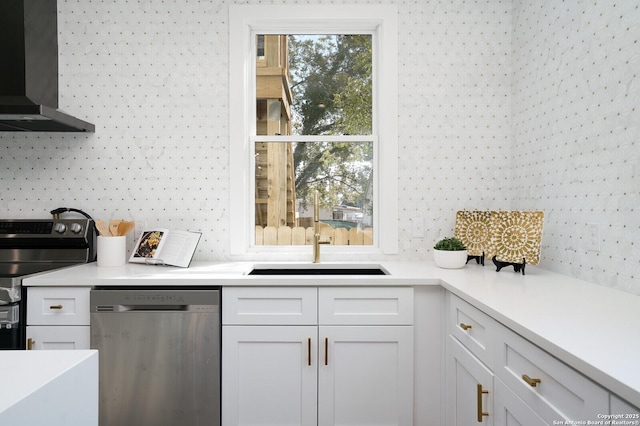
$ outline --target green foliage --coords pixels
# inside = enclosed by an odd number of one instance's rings
[[[371,134],[372,128],[372,49],[370,36],[357,35],[344,38],[344,48],[348,53],[351,60],[350,73],[343,73],[338,76],[342,84],[342,89],[334,95],[335,106],[339,112],[336,125],[345,134]]]
[[[450,251],[457,251],[466,250],[465,245],[459,239],[455,237],[445,238],[437,242],[433,249],[439,250]]]
[[[294,112],[294,133],[301,135],[339,135],[372,134],[372,37],[368,35],[334,35],[332,36],[289,36],[289,63],[291,88],[294,98],[292,108]]]
[[[373,149],[372,143],[328,142],[316,142],[312,143],[295,143],[294,158],[296,197],[300,200],[311,200],[316,190],[317,190],[324,205],[347,204],[366,208],[368,202],[366,198],[368,186],[371,180],[373,171],[372,167]]]
[[[291,88],[294,99],[292,104],[293,132],[298,135],[370,135],[372,131],[372,37],[368,35],[333,35],[329,36],[289,36],[289,63]],[[293,156],[294,166],[296,197],[304,205],[313,199],[313,194],[318,191],[323,206],[340,204],[351,205],[370,210],[372,201],[366,198],[373,181],[373,144],[369,142],[300,142],[295,144]]]

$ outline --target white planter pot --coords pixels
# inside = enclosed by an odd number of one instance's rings
[[[434,260],[437,266],[447,269],[458,269],[464,267],[467,261],[467,250],[452,251],[438,250],[434,249]]]

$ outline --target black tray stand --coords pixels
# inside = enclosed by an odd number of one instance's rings
[[[525,258],[522,259],[522,263],[503,262],[496,259],[496,256],[493,256],[492,260],[494,264],[495,264],[497,268],[496,271],[498,272],[504,267],[509,266],[513,266],[515,272],[521,272],[523,276],[524,274],[525,276],[525,270],[526,262]]]
[[[484,250],[482,254],[483,255],[469,255],[468,254],[466,263],[468,264],[469,261],[473,259],[475,259],[477,264],[481,264],[483,267],[485,264],[485,255]]]
[[[521,272],[523,276],[525,273],[526,259],[524,258],[522,259],[522,263],[504,262],[497,260],[495,254],[492,259],[493,262],[496,267],[496,272],[498,272],[503,268],[507,266],[513,266],[515,272]],[[483,251],[482,255],[468,255],[466,263],[468,264],[470,260],[475,259],[477,264],[485,265],[485,254]]]

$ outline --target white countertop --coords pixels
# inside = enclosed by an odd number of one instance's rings
[[[0,424],[24,425],[43,424],[57,425],[72,424],[76,421],[82,421],[86,425],[97,424],[98,414],[98,350],[15,351],[0,351],[0,362],[2,374],[2,386],[0,386]]]
[[[184,268],[128,263],[119,267],[97,267],[96,263],[85,264],[56,270],[25,279],[22,285],[31,286],[126,286],[201,285],[228,286],[307,286],[330,285],[411,285],[440,284],[439,273],[440,269],[432,265],[415,262],[353,262],[352,265],[368,266],[381,265],[391,274],[383,276],[320,276],[316,275],[302,276],[251,276],[246,274],[256,265],[266,266],[282,264],[282,262],[193,262],[189,268]],[[344,265],[348,262],[322,262],[319,267],[329,267],[333,265]],[[290,262],[286,265],[306,266],[313,267],[314,263]]]
[[[255,286],[390,285],[441,285],[485,312],[516,332],[636,406],[640,407],[640,296],[608,288],[529,266],[524,276],[507,266],[498,273],[490,263],[483,267],[472,262],[460,270],[443,270],[428,262],[365,262],[369,265],[379,264],[391,274],[384,276],[250,276],[245,274],[256,264],[274,264],[278,262],[195,262],[188,268],[127,264],[121,267],[97,267],[95,263],[77,266],[35,276],[24,280],[23,286],[152,286],[175,285]],[[327,261],[323,266],[332,265]]]

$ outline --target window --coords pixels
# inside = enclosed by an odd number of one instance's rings
[[[331,246],[323,246],[323,252],[348,253],[397,253],[397,42],[396,7],[387,5],[345,6],[259,6],[231,5],[230,10],[230,55],[231,255],[266,252],[300,252],[306,236],[295,233],[311,225],[313,193],[320,193],[323,221],[343,231],[327,234]],[[321,52],[334,67],[330,70],[319,60],[320,68],[308,72],[311,59]]]

